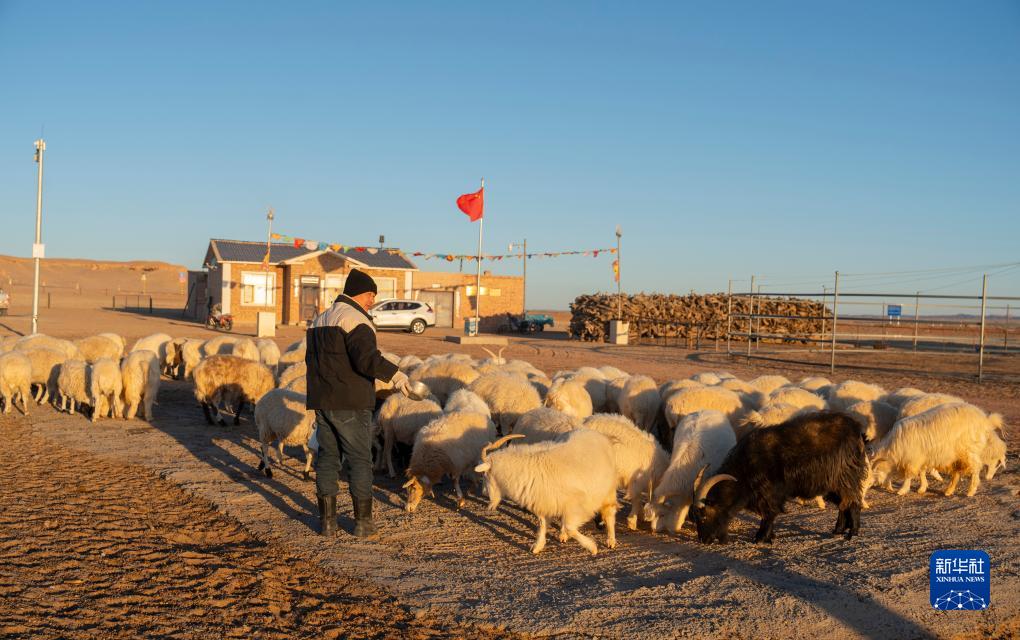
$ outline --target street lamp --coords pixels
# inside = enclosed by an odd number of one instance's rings
[[[270,207],[267,213],[266,217],[268,225],[267,236],[267,250],[265,264],[265,287],[264,298],[265,306],[271,306],[275,309],[275,305],[271,304],[270,291],[270,262],[271,242],[272,234],[271,230],[273,221],[275,217],[273,209]]]
[[[45,141],[41,138],[35,141],[35,161],[38,165],[37,198],[36,224],[35,231],[35,240],[32,253],[34,261],[34,279],[32,325],[32,334],[38,333],[38,311],[39,295],[40,261],[44,256],[44,246],[41,242],[42,183],[43,179],[43,157],[46,147]]]
[[[510,242],[508,246],[508,251],[511,252],[518,247],[522,249],[523,269],[523,293],[522,297],[523,313],[523,318],[527,319],[526,302],[526,288],[527,266],[527,242],[525,238],[522,242]]]

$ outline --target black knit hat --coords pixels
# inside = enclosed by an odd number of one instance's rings
[[[371,277],[365,273],[353,268],[347,276],[343,292],[343,294],[352,297],[367,292],[378,293],[377,285]]]

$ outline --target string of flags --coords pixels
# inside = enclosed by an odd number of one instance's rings
[[[313,240],[276,233],[271,233],[271,239],[293,245],[296,248],[304,248],[311,251],[322,250],[329,250],[346,253],[353,252],[363,252],[374,255],[380,252],[391,254],[404,254],[428,260],[437,259],[449,262],[461,260],[474,261],[478,259],[477,255],[471,254],[433,253],[416,251],[412,252],[402,252],[396,249],[350,245]],[[579,251],[536,252],[527,254],[527,259],[550,258],[578,255],[597,258],[601,254],[613,254],[617,252],[616,248],[603,248]],[[510,258],[522,259],[522,254],[509,254],[482,255],[481,259],[489,261],[499,261]],[[263,262],[268,263],[268,252]]]

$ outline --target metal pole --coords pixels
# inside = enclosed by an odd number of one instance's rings
[[[748,317],[747,355],[749,358],[751,354],[751,346],[753,331],[754,307],[754,294],[755,276],[751,275],[751,284],[749,292]]]
[[[616,259],[617,263],[617,269],[618,299],[618,320],[622,322],[622,265],[621,242],[622,234],[619,224],[616,229],[617,245]]]
[[[732,279],[728,279],[727,302],[727,317],[726,334],[727,354],[732,356],[731,347],[731,338],[730,334],[731,330],[732,302]]]
[[[479,220],[479,235],[477,257],[476,280],[476,301],[475,316],[476,326],[480,324],[481,273],[482,261],[481,255],[482,251],[483,226],[484,220],[484,214]],[[481,189],[484,189],[484,177],[481,180]]]
[[[527,282],[527,243],[526,238],[523,241],[523,285],[522,302],[524,319],[527,320],[526,290]]]
[[[33,305],[32,324],[32,334],[38,333],[38,313],[39,297],[40,263],[42,249],[41,240],[42,187],[43,181],[43,156],[46,148],[45,141],[40,138],[35,143],[36,152],[35,160],[38,164],[37,199],[35,236],[35,243],[33,247],[34,271]]]
[[[272,224],[275,217],[273,209],[270,207],[267,213],[268,226],[267,235],[267,250],[265,262],[265,306],[272,306],[275,313],[275,303],[271,302],[270,293],[270,278],[271,250]]]
[[[918,341],[919,323],[919,291],[915,295],[915,305],[914,326],[913,349],[916,353]]]
[[[823,340],[825,336],[826,326],[826,317],[827,309],[826,305],[827,297],[827,285],[822,285],[823,292],[822,301],[822,307],[821,314],[822,318],[821,331],[821,336]]]
[[[834,373],[837,328],[838,318],[838,294],[839,272],[835,271],[834,288],[834,302],[832,322],[832,331],[830,355],[830,373]]]
[[[979,350],[978,377],[978,381],[981,382],[983,377],[983,364],[985,341],[986,315],[987,289],[987,273],[983,277],[981,307],[980,337]]]
[[[756,329],[755,332],[755,351],[759,350],[760,346],[761,316],[762,312],[762,301],[760,293],[761,284],[759,284],[756,292],[757,304],[757,312],[755,320]]]

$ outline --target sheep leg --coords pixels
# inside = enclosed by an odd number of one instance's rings
[[[921,495],[925,494],[928,488],[928,480],[927,476],[928,474],[927,469],[920,474],[919,485],[917,491],[918,494]]]
[[[975,495],[980,483],[980,472],[982,468],[982,464],[980,458],[976,456],[972,456],[970,460],[970,470],[971,474],[970,483],[966,496],[971,497]]]
[[[26,398],[27,395],[30,395],[30,389],[22,389],[18,394],[21,400],[22,408],[23,415],[27,416],[29,412],[28,413],[28,408]]]
[[[458,509],[462,508],[466,502],[462,491],[460,485],[460,476],[455,474],[453,481],[455,492],[457,496],[457,505]]]
[[[628,488],[628,496],[631,502],[631,509],[627,519],[627,525],[630,530],[638,530],[639,513],[641,513],[643,506],[640,487],[634,485],[637,483],[632,483]]]
[[[262,442],[261,447],[261,453],[262,459],[257,470],[263,471],[267,478],[272,478],[272,472],[270,466],[271,464],[268,452],[268,445]]]
[[[558,542],[564,543],[568,541],[570,537],[563,519],[561,519],[560,528],[560,532],[558,538]]]
[[[277,458],[279,463],[281,467],[285,466],[284,455],[284,445],[282,441],[278,443],[277,452]]]
[[[543,516],[539,516],[539,524],[535,542],[531,548],[531,552],[534,554],[540,553],[544,548],[546,544],[547,528],[547,519]]]
[[[944,496],[948,497],[954,494],[962,474],[958,471],[954,471],[949,483],[944,492]]]
[[[578,542],[593,555],[597,555],[597,547],[595,541],[591,538],[581,533],[577,529],[576,524],[564,522],[567,534]]]
[[[826,505],[823,496],[816,496],[815,501],[819,509],[824,510],[826,509]]]
[[[940,482],[943,482],[944,480],[939,471],[935,469],[931,469],[931,473],[934,479]]]
[[[675,520],[670,523],[670,530],[673,534],[677,534],[681,531],[682,527],[686,520],[691,504],[686,504],[675,512]]]
[[[239,426],[241,419],[241,414],[244,408],[245,403],[243,399],[238,402],[233,421],[234,426]]]
[[[212,413],[211,409],[210,404],[206,402],[202,402],[201,406],[208,424],[211,425],[215,424]]]
[[[104,399],[102,395],[96,397],[94,404],[94,408],[91,419],[93,423],[97,422],[98,418],[103,412],[103,405]]]
[[[312,464],[313,460],[313,456],[312,451],[308,448],[307,444],[302,444],[305,455],[306,460],[306,464],[303,473],[303,479],[306,481],[310,480],[310,471]]]
[[[387,428],[384,433],[384,445],[383,454],[387,467],[388,475],[391,479],[396,477],[395,469],[394,469],[392,452],[393,446],[393,432]]]
[[[759,529],[754,538],[754,542],[759,543],[772,543],[774,538],[774,525],[776,514],[772,513],[766,513],[762,518]]]
[[[914,473],[913,469],[905,470],[903,483],[899,490],[896,493],[901,496],[905,495],[909,493],[911,488],[912,480]]]
[[[601,510],[602,517],[606,525],[607,537],[607,547],[612,549],[617,546],[615,531],[615,523],[617,507],[614,499],[613,503],[603,506]]]

